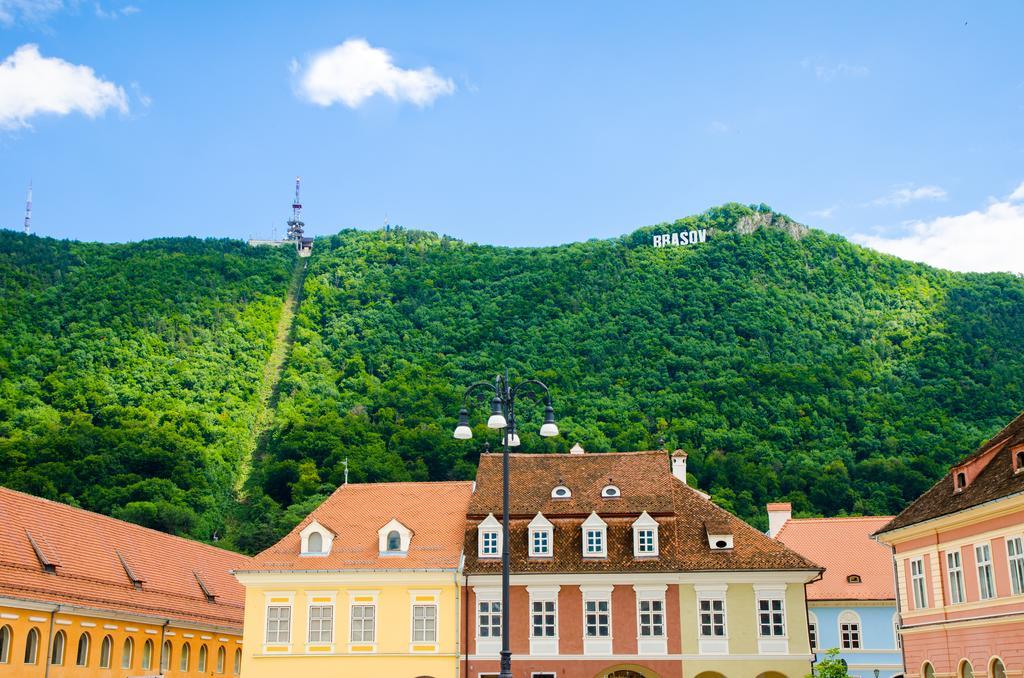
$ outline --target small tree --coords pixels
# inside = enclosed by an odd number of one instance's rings
[[[825,652],[826,657],[814,665],[812,674],[808,674],[805,678],[848,678],[849,674],[846,662],[838,657],[840,652],[838,648],[833,648]]]

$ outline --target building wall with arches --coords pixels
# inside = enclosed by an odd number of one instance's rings
[[[32,602],[0,599],[0,676],[7,678],[124,678],[132,676],[161,674],[170,678],[197,678],[204,676],[231,678],[240,674],[236,670],[236,657],[241,659],[241,630],[171,623],[153,618],[83,610]],[[207,648],[208,661],[202,671],[199,663],[199,653],[202,646]],[[189,661],[184,667],[181,662],[182,647],[189,645]],[[36,638],[35,652],[28,651],[29,638],[34,633]],[[148,667],[144,662],[147,643],[150,643]],[[162,651],[169,643],[170,655],[165,661]],[[217,658],[222,651],[224,658],[223,666],[218,667]],[[161,670],[166,660],[167,671]]]

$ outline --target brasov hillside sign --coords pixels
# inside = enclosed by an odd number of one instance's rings
[[[678,246],[685,246],[707,242],[707,229],[700,229],[698,230],[685,231],[666,234],[657,234],[653,235],[653,247]]]

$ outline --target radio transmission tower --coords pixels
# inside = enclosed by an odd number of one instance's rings
[[[32,182],[30,181],[27,194],[26,210],[24,222],[24,232],[26,235],[30,233],[31,227],[32,196]]]
[[[292,205],[293,211],[292,218],[287,221],[288,230],[287,237],[292,240],[301,241],[304,234],[304,223],[301,219],[301,213],[302,207],[300,199],[300,177],[296,177],[295,184],[295,197]]]

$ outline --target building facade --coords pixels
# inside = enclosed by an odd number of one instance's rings
[[[456,678],[459,668],[462,596],[460,569],[465,518],[473,484],[469,482],[344,484],[279,543],[257,556],[251,566],[234,573],[246,590],[244,653],[245,678],[366,676],[391,677]]]
[[[740,678],[805,676],[811,667],[804,590],[806,583],[820,576],[818,566],[712,504],[705,495],[686,485],[685,455],[679,453],[670,460],[666,452],[585,454],[577,445],[572,454],[513,454],[510,461],[514,488],[510,506],[511,612],[510,644],[515,678]],[[465,606],[463,676],[475,678],[498,676],[501,641],[501,479],[502,455],[485,453],[479,461],[476,490],[469,504],[465,541]]]
[[[190,677],[239,675],[241,668],[241,641],[243,590],[229,572],[250,562],[247,557],[50,501],[0,488],[0,676],[15,678],[121,678],[150,675]]]
[[[904,662],[907,678],[954,676],[958,678],[1024,676],[1024,413],[954,467],[943,478],[877,533],[878,539],[892,547],[899,607],[901,612]]]
[[[826,569],[821,579],[808,585],[807,592],[809,637],[817,661],[829,649],[840,649],[839,658],[846,662],[850,675],[859,678],[894,678],[903,674],[902,657],[899,641],[899,617],[896,602],[890,549],[874,540],[872,534],[891,520],[892,516],[793,519],[790,503],[768,504],[769,535]]]

